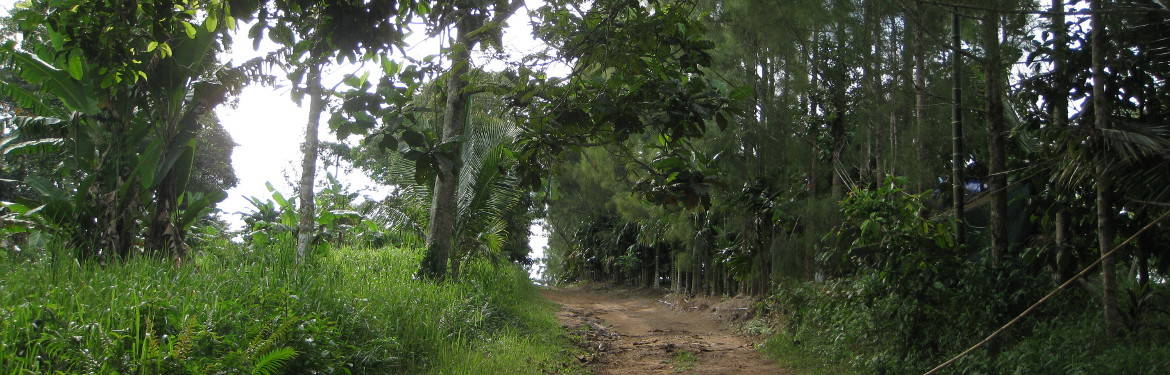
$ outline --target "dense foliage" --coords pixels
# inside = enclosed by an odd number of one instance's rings
[[[922,373],[970,346],[1166,212],[1170,140],[1167,136],[1164,37],[1170,14],[1159,2],[1134,0],[1042,2],[1009,0],[966,2],[815,0],[772,3],[749,1],[695,1],[693,10],[702,13],[710,65],[701,71],[718,78],[740,110],[731,117],[707,120],[705,131],[687,134],[658,131],[568,153],[554,170],[547,196],[551,239],[548,275],[553,282],[592,279],[647,286],[667,286],[680,293],[713,295],[752,294],[768,300],[763,311],[775,314],[778,335],[772,347],[782,355],[804,352],[844,367],[879,373]],[[1102,372],[1159,373],[1166,367],[1158,353],[1166,349],[1166,281],[1170,256],[1164,221],[1131,240],[1067,290],[948,370],[961,373]],[[1045,357],[1036,352],[1061,339],[1081,340],[1051,349],[1065,351]]]

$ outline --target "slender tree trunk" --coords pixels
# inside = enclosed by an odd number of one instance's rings
[[[965,165],[965,160],[963,148],[962,103],[962,65],[960,27],[960,17],[956,8],[952,16],[952,78],[953,82],[952,109],[952,118],[953,122],[952,131],[952,207],[954,214],[954,227],[956,239],[956,246],[961,249],[965,248],[966,242],[966,228],[964,206],[964,194],[965,188],[964,184],[963,169]]]
[[[896,109],[890,108],[888,127],[886,128],[883,136],[878,139],[884,141],[890,153],[884,157],[885,160],[878,165],[882,166],[875,177],[879,185],[883,183],[887,175],[896,175],[895,165],[897,144],[896,141],[897,128],[899,117]]]
[[[1068,48],[1064,0],[1053,0],[1051,9],[1052,15],[1052,32],[1054,36],[1053,61],[1053,69],[1054,81],[1052,97],[1050,98],[1052,123],[1055,128],[1063,128],[1067,126],[1068,118],[1069,93],[1067,71],[1067,48]],[[1063,209],[1063,205],[1058,200],[1054,220],[1054,241],[1059,252],[1065,252],[1068,245],[1068,213]]]
[[[692,263],[688,294],[695,294],[700,280],[701,264],[699,257],[699,246],[692,246]]]
[[[298,216],[297,245],[296,252],[298,261],[304,260],[313,244],[315,226],[315,209],[314,192],[315,170],[318,153],[318,132],[320,117],[324,109],[324,94],[321,85],[321,78],[320,65],[315,63],[310,66],[307,78],[307,89],[310,100],[309,117],[306,124],[305,140],[302,146],[303,157],[302,164],[302,172],[298,188]]]
[[[660,269],[660,256],[661,246],[654,245],[654,271],[652,283],[652,287],[656,289],[660,287],[659,278],[661,274]]]
[[[470,105],[469,94],[465,92],[468,82],[466,77],[472,63],[470,52],[480,40],[472,35],[486,25],[501,25],[524,4],[522,0],[513,0],[506,5],[497,3],[490,20],[472,14],[472,8],[479,7],[475,2],[455,2],[461,14],[455,28],[456,39],[450,55],[451,67],[446,78],[446,98],[442,128],[442,142],[451,142],[464,134]],[[427,238],[427,251],[419,270],[419,276],[442,280],[447,274],[448,261],[456,250],[455,225],[457,212],[456,191],[459,181],[460,151],[438,157],[436,161],[436,177]]]
[[[833,120],[830,124],[830,130],[832,137],[832,149],[829,170],[832,175],[831,182],[831,195],[835,201],[842,198],[844,189],[843,170],[839,170],[839,167],[843,167],[841,158],[845,147],[845,118],[846,114],[844,109],[845,103],[844,93],[841,93],[840,98],[834,100],[835,111]]]
[[[1109,172],[1103,164],[1097,164],[1096,169],[1098,240],[1099,250],[1103,258],[1100,266],[1102,275],[1102,306],[1104,320],[1107,332],[1110,336],[1115,337],[1119,334],[1120,322],[1115,297],[1117,287],[1114,260],[1104,255],[1113,248],[1115,237],[1115,217],[1117,213],[1114,207],[1112,186]],[[1102,0],[1091,0],[1092,55],[1094,124],[1097,129],[1101,130],[1110,128],[1110,111],[1105,89],[1106,79],[1104,67],[1105,61],[1105,25],[1102,21],[1101,8]]]
[[[1150,278],[1150,260],[1151,252],[1156,246],[1156,234],[1158,230],[1154,229],[1141,234],[1137,240],[1137,272],[1138,284],[1141,286],[1148,286]],[[1147,210],[1138,216],[1138,222],[1149,222],[1153,219]]]
[[[984,66],[986,77],[986,111],[985,116],[988,134],[988,179],[991,198],[990,211],[991,256],[993,266],[998,267],[1000,261],[1008,249],[1007,218],[1007,179],[1005,174],[1005,134],[1006,130],[1003,97],[1005,79],[1000,56],[1000,14],[998,10],[999,4],[997,0],[992,6],[996,9],[988,12],[982,26],[985,55]]]
[[[867,95],[869,99],[868,105],[871,110],[868,120],[870,131],[868,139],[868,172],[864,178],[873,181],[867,186],[874,187],[880,184],[883,173],[882,165],[883,159],[885,131],[888,125],[881,115],[883,105],[878,103],[887,103],[885,99],[893,100],[896,96],[891,93],[883,92],[881,79],[883,75],[882,66],[884,42],[881,24],[882,20],[872,2],[866,2],[867,9],[866,21],[868,25],[866,29],[872,47],[869,61],[865,65],[865,78],[869,85]]]
[[[916,21],[907,23],[908,26],[913,25],[914,29],[913,33],[914,37],[913,43],[915,108],[914,137],[914,153],[917,157],[915,163],[917,167],[916,191],[920,192],[924,191],[922,175],[926,175],[926,154],[924,132],[927,126],[927,99],[925,49],[924,35],[922,22],[923,18],[921,14],[923,5],[919,4],[916,8]]]
[[[844,81],[849,79],[848,67],[842,66],[841,62],[835,62],[836,66],[832,68],[833,73],[828,77],[835,80],[831,85],[831,100],[833,108],[833,118],[830,124],[830,133],[832,140],[832,145],[830,165],[831,179],[831,195],[834,200],[840,200],[843,195],[845,182],[842,174],[846,172],[838,168],[843,168],[842,155],[846,146],[846,122],[848,98],[848,88]],[[838,26],[836,33],[836,51],[842,54],[846,47],[845,40],[846,33],[843,26]]]
[[[672,263],[675,273],[675,277],[671,280],[672,288],[673,293],[680,293],[682,290],[682,271],[678,264],[677,255]]]
[[[818,131],[814,131],[809,142],[810,150],[809,154],[808,189],[810,196],[817,196],[819,186],[818,182],[819,178],[818,142],[816,140]],[[812,87],[819,87],[820,83],[820,73],[817,67],[819,63],[818,59],[819,45],[820,41],[819,32],[814,32],[809,54],[810,80]],[[808,116],[817,116],[820,109],[820,99],[810,89],[807,94],[808,98]]]
[[[457,211],[456,192],[459,174],[457,169],[459,156],[457,152],[445,157],[438,158],[435,185],[428,229],[427,245],[428,249],[420,271],[424,276],[440,279],[446,276],[448,259],[452,256],[456,240],[454,230]],[[463,90],[468,84],[466,76],[471,63],[470,49],[472,48],[468,35],[474,29],[469,17],[463,17],[456,29],[456,46],[451,54],[451,68],[446,79],[446,100],[442,128],[442,142],[449,142],[464,133],[468,103],[468,96]]]

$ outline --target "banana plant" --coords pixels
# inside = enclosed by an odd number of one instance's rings
[[[67,160],[55,175],[30,177],[24,182],[40,194],[36,199],[43,215],[86,257],[128,256],[137,245],[141,222],[148,226],[145,248],[168,251],[177,258],[185,256],[183,229],[221,198],[222,194],[188,194],[186,188],[196,147],[194,138],[205,115],[247,80],[240,70],[222,67],[214,60],[226,30],[235,26],[235,17],[248,16],[257,6],[246,2],[198,1],[171,8],[141,7],[130,9],[117,2],[74,1],[31,1],[12,13],[20,31],[37,36],[18,46],[13,41],[0,46],[0,61],[18,71],[20,78],[61,103],[59,110],[17,85],[0,86],[0,93],[39,115],[57,119],[58,136],[38,139],[20,127],[22,138],[11,140],[4,153],[23,152],[37,147],[66,155]]]
[[[324,242],[349,243],[356,239],[365,242],[374,242],[385,229],[373,219],[373,205],[354,202],[359,194],[348,191],[332,174],[326,174],[328,185],[317,194],[315,205],[321,209],[317,211],[311,221],[315,224],[313,242],[318,243]],[[271,237],[286,236],[289,240],[299,231],[300,214],[296,197],[287,198],[270,184],[266,183],[271,198],[245,197],[253,207],[253,212],[244,213],[243,220],[248,227],[244,237],[257,248],[264,248],[272,244]]]
[[[295,233],[295,229],[298,222],[295,203],[295,198],[289,199],[275,189],[271,183],[265,183],[271,197],[263,200],[256,197],[244,197],[252,205],[254,210],[249,213],[244,213],[243,220],[247,226],[244,238],[257,249],[265,248],[269,246],[274,238],[278,238]]]

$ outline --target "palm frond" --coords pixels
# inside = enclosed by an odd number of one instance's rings
[[[1116,156],[1122,157],[1121,161],[1132,162],[1148,157],[1166,154],[1170,149],[1170,138],[1166,126],[1158,125],[1124,122],[1119,122],[1117,127],[1110,129],[1099,129],[1105,142],[1104,148],[1111,157]]]
[[[1052,180],[1060,186],[1067,188],[1086,184],[1095,177],[1097,166],[1103,167],[1118,177],[1140,175],[1148,171],[1143,167],[1170,155],[1170,132],[1165,126],[1133,122],[1115,122],[1115,128],[1103,129],[1072,127],[1044,131],[1042,137],[1050,140],[1055,147],[1049,156],[1054,162]]]

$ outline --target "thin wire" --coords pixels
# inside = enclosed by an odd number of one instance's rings
[[[1029,314],[1042,304],[1070,285],[1075,281],[1087,274],[1104,260],[1146,231],[1151,228],[1160,221],[1170,215],[1170,211],[1167,211],[1111,250],[1101,256],[1077,274],[1066,281],[1030,306],[1014,318],[993,332],[984,339],[950,359],[927,372],[923,375],[932,375],[952,364],[976,349],[989,342],[995,337],[1019,321],[1024,317]]]
[[[1082,11],[1060,12],[1030,10],[1016,9],[997,9],[972,5],[958,4],[927,0],[914,0],[922,4],[962,9],[981,11],[995,11],[1001,13],[1048,15],[1092,15],[1094,12],[1090,11]],[[1099,14],[1120,13],[1142,13],[1147,12],[1166,13],[1170,13],[1170,10],[1161,8],[1131,7],[1114,7],[1113,9],[1103,10],[1095,12]]]

